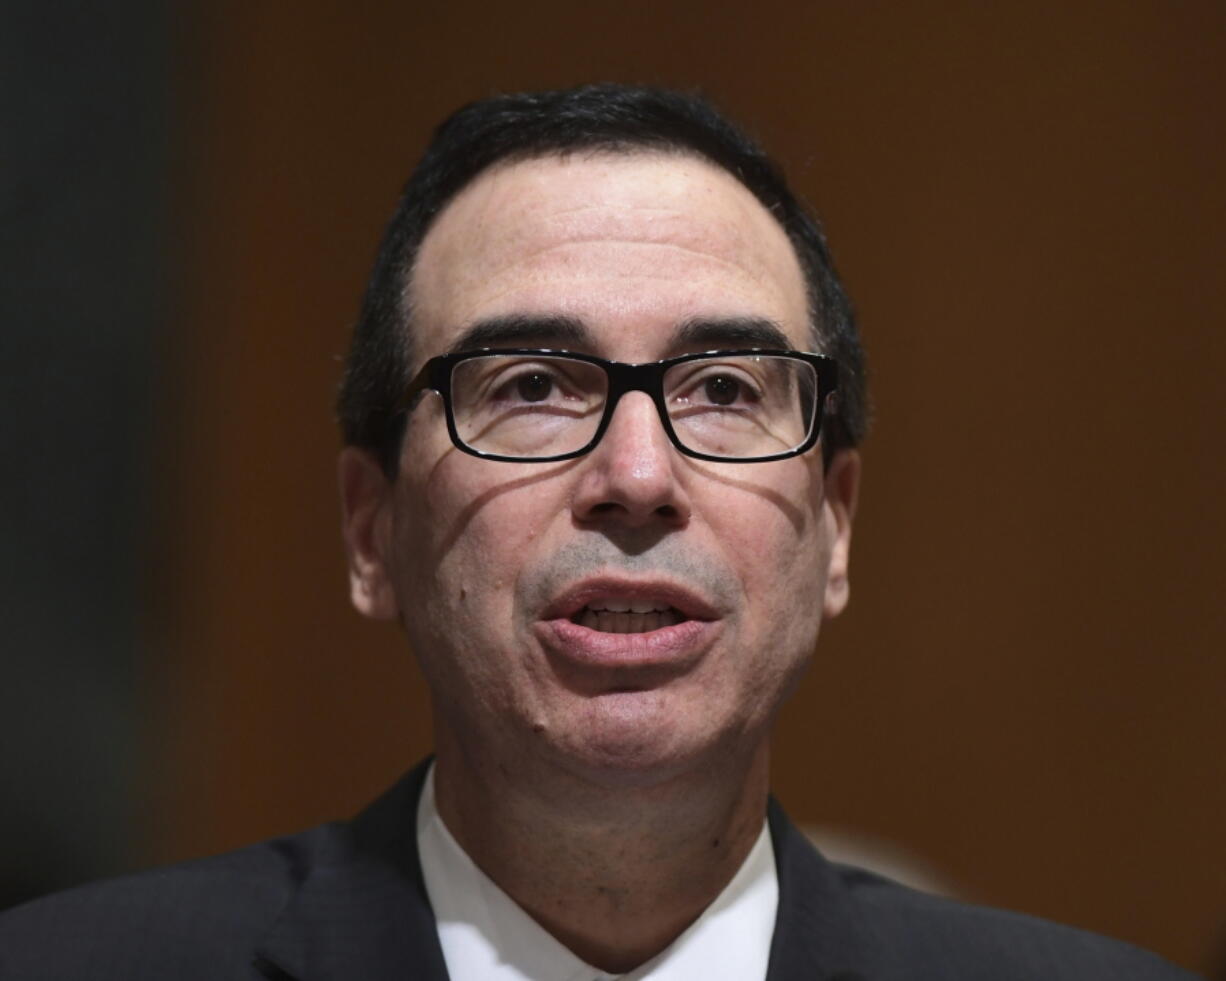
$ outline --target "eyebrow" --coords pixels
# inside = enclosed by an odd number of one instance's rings
[[[591,330],[578,318],[560,315],[511,314],[478,320],[464,330],[449,349],[451,353],[463,353],[486,348],[544,346],[563,349],[591,349],[593,345]],[[756,348],[788,350],[793,344],[780,324],[767,318],[745,317],[714,318],[701,317],[686,320],[672,333],[671,346],[679,348]]]
[[[792,342],[780,324],[770,319],[750,317],[734,317],[730,318],[693,318],[682,323],[675,333],[675,343],[682,346],[695,347],[746,347],[787,350],[792,348]]]
[[[591,342],[590,330],[577,318],[559,315],[512,314],[478,320],[463,331],[450,348],[451,353],[467,352],[492,347],[524,347],[544,345],[548,347],[588,347]]]

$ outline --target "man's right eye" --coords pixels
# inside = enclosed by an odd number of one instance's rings
[[[461,412],[478,411],[517,414],[572,412],[589,412],[601,403],[605,388],[603,371],[581,362],[547,358],[488,357],[463,361],[453,378],[453,397]]]
[[[525,365],[504,373],[487,387],[489,403],[505,406],[522,406],[563,401],[574,395],[571,389],[555,370],[540,366]]]
[[[542,372],[530,372],[522,375],[516,380],[515,385],[519,397],[526,402],[540,402],[547,398],[553,390],[554,384],[551,377]]]

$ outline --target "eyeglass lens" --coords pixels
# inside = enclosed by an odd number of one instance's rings
[[[451,401],[457,433],[466,445],[483,452],[526,459],[556,456],[581,450],[591,442],[599,427],[607,399],[608,377],[602,366],[568,358],[536,355],[490,355],[463,360],[454,367],[451,382]],[[685,447],[701,453],[735,460],[785,453],[806,442],[812,425],[817,394],[817,375],[812,365],[796,359],[746,354],[688,360],[671,366],[663,375],[663,398],[675,436]]]

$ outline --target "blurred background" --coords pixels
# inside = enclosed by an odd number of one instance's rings
[[[1149,947],[1194,970],[1209,971],[1226,923],[1226,546],[1224,433],[1226,200],[1226,8],[1218,0],[1165,2],[511,4],[5,1],[3,10],[2,299],[3,568],[0,728],[0,905],[94,877],[208,853],[354,812],[431,747],[425,689],[395,628],[363,621],[348,608],[332,471],[338,442],[330,411],[340,362],[382,225],[433,124],[459,103],[499,91],[621,79],[701,88],[764,140],[824,219],[869,345],[876,412],[856,533],[852,607],[824,631],[812,672],[780,723],[774,789],[797,820],[901,850],[968,898],[1077,924]]]

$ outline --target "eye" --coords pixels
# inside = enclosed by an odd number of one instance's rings
[[[531,372],[520,376],[516,381],[516,389],[519,396],[526,402],[539,402],[545,400],[553,392],[554,382],[552,378],[543,372]]]
[[[485,386],[484,400],[488,405],[527,410],[555,409],[586,398],[584,378],[573,377],[575,373],[569,365],[544,359],[535,359],[531,361],[512,361],[494,375]]]
[[[679,404],[687,405],[692,410],[709,409],[749,410],[757,406],[763,399],[763,383],[742,366],[725,363],[715,365],[706,365],[683,380],[678,378],[679,384],[673,396]]]
[[[707,378],[704,382],[704,389],[706,397],[713,405],[731,405],[736,401],[741,391],[741,384],[733,378],[727,375],[714,375]]]

